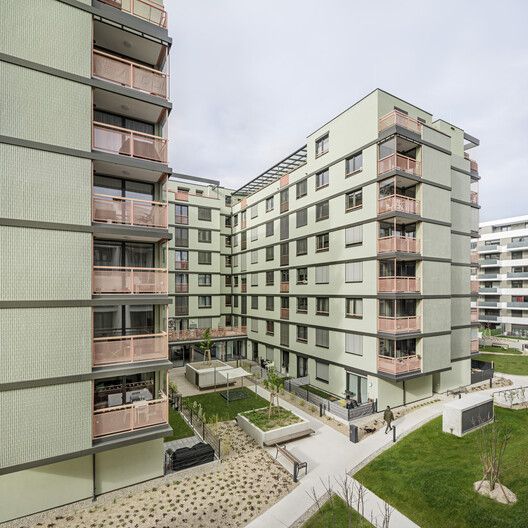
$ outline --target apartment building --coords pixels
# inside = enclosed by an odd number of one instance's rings
[[[453,125],[383,91],[376,90],[309,135],[305,145],[236,191],[220,188],[217,182],[191,186],[175,181],[169,181],[170,222],[175,222],[170,259],[172,291],[176,297],[170,316],[172,357],[181,364],[194,358],[204,328],[212,327],[219,357],[242,355],[255,360],[268,359],[284,373],[294,377],[309,375],[311,384],[339,396],[349,389],[358,401],[377,400],[379,407],[409,403],[470,382],[471,353],[478,342],[477,321],[471,319],[470,240],[478,232],[478,167],[466,151],[478,145],[478,140]]]
[[[472,279],[477,282],[479,289],[478,302],[473,303],[474,314],[483,328],[499,330],[501,334],[528,337],[528,215],[480,223],[479,239],[473,241],[473,259],[479,263],[479,267]]]
[[[167,396],[168,336],[168,210],[166,183],[168,178],[166,124],[171,107],[168,97],[168,57],[171,41],[167,34],[165,9],[159,0],[44,0],[34,1],[4,0],[0,26],[0,278],[0,522],[92,496],[163,475],[163,437],[169,433]]]

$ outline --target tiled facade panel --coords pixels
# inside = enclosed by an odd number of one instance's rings
[[[0,20],[0,52],[43,65],[86,77],[90,75],[91,49],[85,44],[91,41],[91,18],[90,13],[56,0],[2,0],[2,16]],[[92,4],[87,0],[83,0],[83,3]]]
[[[92,444],[92,416],[90,411],[92,403],[92,382],[80,382],[66,384],[0,392],[0,407],[2,414],[0,433],[0,468],[43,459],[90,448]]]
[[[0,361],[2,365],[0,372],[0,384],[26,380],[50,378],[91,372],[91,307],[51,308],[40,308],[0,309]]]
[[[92,262],[91,233],[45,230],[0,226],[0,246],[10,250],[0,252],[0,297],[1,301],[32,300],[52,300],[87,299],[91,298],[91,266]]]
[[[91,87],[5,62],[0,62],[0,129],[0,134],[26,140],[87,151],[91,149]]]
[[[0,144],[0,217],[33,221],[88,225],[91,223],[91,160],[5,144]],[[19,163],[22,158],[25,163]]]

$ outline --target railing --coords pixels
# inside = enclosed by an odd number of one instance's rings
[[[246,229],[247,225],[247,221],[245,220],[241,220],[240,223],[240,228],[242,229]]]
[[[478,163],[474,160],[469,159],[470,163],[470,171],[473,172],[478,173]]]
[[[159,26],[163,28],[167,28],[167,14],[162,5],[146,0],[101,0],[102,2],[142,19]]]
[[[420,202],[413,198],[401,195],[396,194],[386,197],[382,197],[378,199],[378,213],[381,214],[387,212],[399,212],[411,214],[420,214]]]
[[[156,268],[143,268],[103,266],[94,266],[93,271],[93,292],[96,294],[158,294],[168,294],[168,274],[166,269]]]
[[[160,202],[137,199],[99,194],[92,195],[93,210],[93,221],[100,223],[121,224],[133,226],[152,227],[162,228],[166,229],[168,226],[168,208],[166,203]]]
[[[390,277],[378,277],[378,292],[418,292],[420,289],[420,282],[419,278],[415,277],[407,277],[394,276]]]
[[[190,329],[178,331],[169,331],[169,342],[178,341],[182,341],[199,340],[203,338],[205,330],[205,328],[199,328],[195,329]],[[240,326],[238,327],[222,327],[209,329],[211,338],[234,337],[247,335],[247,326]]]
[[[98,50],[93,50],[92,73],[93,76],[106,80],[166,99],[168,95],[168,76],[162,72]]]
[[[280,202],[280,213],[283,213],[288,211],[289,209],[289,202],[287,201],[285,202]]]
[[[189,193],[185,191],[177,191],[173,194],[175,194],[175,201],[183,201],[188,202],[189,200]]]
[[[472,339],[471,342],[470,348],[470,352],[471,354],[475,354],[479,353],[479,340],[477,339]]]
[[[167,163],[167,140],[158,136],[138,132],[124,128],[97,122],[93,122],[92,135],[92,149],[115,154]]]
[[[416,253],[420,252],[420,243],[416,238],[397,236],[390,236],[378,238],[378,253],[393,252]]]
[[[380,132],[392,126],[400,126],[406,129],[414,132],[421,135],[422,128],[422,124],[414,118],[410,117],[404,113],[394,110],[379,119],[379,130]]]
[[[132,363],[162,359],[168,359],[168,336],[166,332],[155,334],[148,334],[132,336],[102,337],[93,339],[93,366],[99,366],[120,363]]]
[[[470,318],[471,322],[478,322],[479,317],[478,316],[478,309],[471,309],[471,313]]]
[[[280,293],[288,293],[289,291],[289,282],[281,282],[280,285]]]
[[[213,431],[198,415],[193,409],[193,408],[185,403],[179,409],[182,415],[192,428],[196,434],[198,436],[206,443],[210,445],[213,449],[217,458],[221,459],[221,442],[220,437],[216,435]]]
[[[162,399],[137,402],[133,404],[111,407],[94,411],[93,416],[93,437],[97,438],[118,433],[125,432],[166,423],[168,422],[168,402],[167,398],[160,398]]]
[[[478,192],[472,191],[470,193],[470,202],[473,204],[478,205]]]
[[[378,331],[381,332],[397,333],[414,332],[420,332],[420,316],[402,317],[392,317],[378,316]]]
[[[175,223],[177,224],[184,225],[188,225],[189,221],[189,219],[188,215],[182,215],[176,214],[175,217]]]
[[[493,315],[479,314],[479,320],[481,321],[498,322],[498,320],[499,316],[495,315]]]
[[[189,285],[186,283],[179,283],[175,284],[175,292],[178,293],[187,293],[189,289]]]
[[[472,294],[478,294],[479,292],[479,282],[477,281],[470,281],[470,290]]]
[[[289,309],[287,308],[281,308],[280,311],[280,318],[286,320],[290,319],[289,318]]]
[[[486,362],[473,359],[471,361],[471,384],[477,383],[490,380],[490,389],[494,373],[494,362]]]
[[[403,374],[421,370],[421,361],[419,357],[415,355],[395,358],[388,356],[378,355],[377,360],[377,367],[379,371],[395,375]]]
[[[287,174],[280,177],[280,188],[286,187],[289,183],[289,175]]]
[[[418,176],[421,176],[421,163],[416,160],[400,154],[395,153],[378,160],[378,174],[382,174],[389,171],[396,169]]]
[[[246,293],[247,291],[247,284],[241,284],[241,291],[242,293]]]
[[[186,270],[188,269],[189,261],[177,260],[175,262],[175,269],[178,270]]]
[[[473,264],[479,264],[479,256],[477,252],[472,251],[470,254],[470,263]]]

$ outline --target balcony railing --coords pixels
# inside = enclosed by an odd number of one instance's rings
[[[103,409],[95,410],[93,416],[93,437],[97,438],[118,433],[131,431],[156,425],[167,423],[168,419],[168,401],[166,397],[162,399],[136,402],[133,404],[110,407]]]
[[[400,317],[392,317],[378,316],[378,331],[381,332],[395,333],[418,332],[420,331],[420,316]]]
[[[188,268],[189,263],[188,261],[180,260],[176,260],[175,263],[175,269],[178,270],[187,270]]]
[[[98,223],[119,224],[134,226],[149,227],[153,227],[167,229],[168,225],[168,208],[166,203],[99,194],[94,194],[92,198],[93,208],[93,221]]]
[[[388,356],[378,355],[377,360],[377,365],[378,371],[396,375],[419,371],[421,368],[421,360],[417,355],[395,358]]]
[[[474,191],[471,191],[470,194],[470,202],[473,204],[478,205],[478,193]]]
[[[470,254],[470,263],[473,264],[479,264],[479,257],[478,252],[472,251]]]
[[[479,292],[479,281],[473,280],[474,281],[470,281],[470,288],[471,294],[478,294]]]
[[[472,339],[471,342],[470,349],[470,353],[473,354],[479,353],[479,340],[477,339]]]
[[[388,237],[384,237],[378,238],[378,253],[394,252],[413,253],[419,253],[420,249],[420,243],[416,238],[397,236],[390,236]]]
[[[100,0],[104,3],[114,7],[163,28],[167,28],[167,14],[162,5],[156,3],[148,0]]]
[[[188,225],[189,221],[189,219],[188,215],[182,215],[176,214],[175,217],[175,223],[177,224],[184,225]]]
[[[470,163],[470,171],[473,172],[478,173],[478,163],[474,160],[469,159]]]
[[[416,160],[400,154],[395,153],[379,160],[378,163],[378,174],[382,174],[395,169],[398,169],[404,172],[418,176],[421,176],[421,163]]]
[[[379,277],[378,282],[378,292],[419,292],[420,288],[420,279],[416,277],[411,277],[394,276],[390,277]]]
[[[101,123],[93,122],[92,135],[92,145],[93,149],[109,153],[144,159],[165,163],[167,160],[167,140],[158,136],[137,132],[129,129]]]
[[[289,182],[289,174],[287,174],[280,177],[280,188],[282,188],[288,186]]]
[[[247,291],[247,284],[241,284],[241,291],[242,293],[246,293]]]
[[[175,284],[175,289],[176,293],[187,293],[189,290],[189,285],[186,283],[179,283]]]
[[[168,358],[168,338],[167,333],[159,333],[157,334],[150,334],[131,336],[108,337],[94,338],[93,343],[93,366],[99,366],[123,363],[133,363],[147,361],[159,360]]]
[[[410,117],[404,113],[394,110],[379,119],[379,132],[396,125],[421,135],[422,124],[414,118]]]
[[[93,50],[92,72],[92,76],[125,86],[150,94],[161,97],[166,99],[168,95],[168,76],[162,72],[98,50]]]
[[[283,293],[288,293],[289,291],[289,282],[281,282],[280,285],[280,292]]]
[[[388,212],[399,212],[411,214],[420,214],[420,202],[413,198],[408,197],[396,194],[378,199],[378,213],[380,214]]]
[[[471,309],[471,311],[470,318],[471,322],[478,322],[478,309]]]
[[[290,319],[289,318],[289,308],[281,308],[280,311],[280,318],[286,320]]]
[[[183,201],[188,202],[189,200],[189,193],[185,191],[176,191],[175,194],[175,201]]]
[[[185,341],[198,340],[202,339],[205,331],[204,327],[195,329],[190,329],[178,331],[169,331],[169,342],[180,341]],[[209,329],[211,338],[235,337],[247,335],[247,326],[239,326],[237,327],[222,327]]]
[[[288,211],[289,209],[289,202],[287,201],[285,202],[280,202],[280,213],[283,213]]]
[[[103,266],[94,266],[93,271],[93,290],[94,294],[168,294],[168,276],[167,269],[155,268],[143,268]]]

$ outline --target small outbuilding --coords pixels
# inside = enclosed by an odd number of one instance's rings
[[[442,428],[443,432],[453,434],[460,437],[468,433],[493,421],[494,415],[493,398],[489,395],[485,395],[474,393],[444,404],[443,409],[443,419]]]

